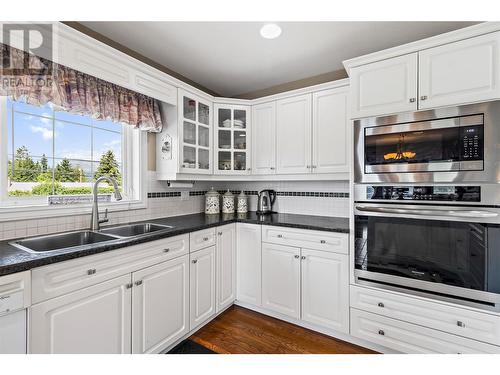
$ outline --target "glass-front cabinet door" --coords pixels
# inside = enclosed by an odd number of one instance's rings
[[[245,106],[214,104],[215,118],[215,174],[250,174],[251,170],[250,159],[250,107]]]
[[[181,141],[180,148],[180,172],[185,173],[193,173],[210,174],[212,170],[212,159],[211,155],[212,143],[212,104],[209,102],[186,91],[180,90],[179,101],[179,112]]]

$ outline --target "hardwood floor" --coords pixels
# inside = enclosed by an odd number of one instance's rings
[[[190,339],[217,353],[224,354],[367,354],[375,352],[295,325],[237,306],[233,306],[191,336]]]

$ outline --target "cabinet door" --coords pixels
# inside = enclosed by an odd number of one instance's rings
[[[500,98],[500,32],[489,34],[452,43],[419,52],[419,108],[431,108],[441,106],[483,101]]]
[[[312,134],[313,140],[312,171],[315,173],[328,173],[349,172],[349,137],[347,117],[347,102],[348,88],[341,88],[317,92],[313,94],[313,121]]]
[[[26,328],[26,309],[23,309],[16,312],[0,316],[0,354],[26,354],[27,347],[26,342],[27,335]]]
[[[417,53],[410,54],[352,68],[350,74],[351,80],[352,118],[358,118],[390,114],[400,112],[417,110]]]
[[[250,125],[250,111],[248,106],[241,106],[217,104],[214,106],[215,120],[215,142],[215,174],[236,175],[249,174],[251,171],[251,151],[250,142],[251,138]]]
[[[237,253],[236,257],[237,267],[236,275],[237,283],[236,292],[237,290],[237,300],[258,306],[261,306],[261,226],[256,224],[237,223],[237,235],[236,233],[237,244],[236,249]]]
[[[190,330],[195,329],[216,313],[216,298],[215,275],[216,264],[215,261],[216,248],[213,246],[190,254]]]
[[[277,101],[277,174],[299,174],[310,173],[311,169],[311,131],[312,119],[311,94],[308,94]]]
[[[31,307],[30,337],[31,353],[94,354],[131,353],[131,278],[129,274],[69,294],[54,298]]]
[[[263,103],[265,104],[256,105],[252,107],[252,174],[274,174],[276,171],[276,102]]]
[[[179,170],[182,173],[189,173],[210,174],[212,171],[212,142],[212,103],[195,95],[183,90],[179,90],[179,127],[180,131],[179,142],[180,163]]]
[[[300,248],[264,243],[262,245],[262,305],[263,307],[294,318],[299,319],[300,315]]]
[[[302,249],[301,255],[302,263],[302,320],[329,328],[338,331],[348,333],[349,327],[349,290],[348,267],[348,256],[343,254],[338,254],[306,249]]]
[[[132,353],[157,353],[183,336],[189,331],[189,255],[181,257],[132,273],[133,290],[132,321]]]
[[[216,308],[217,312],[221,311],[225,308],[234,303],[236,292],[236,279],[235,275],[236,267],[236,235],[235,224],[230,224],[217,228],[217,251],[216,255],[217,263],[216,271],[217,279],[217,299]]]

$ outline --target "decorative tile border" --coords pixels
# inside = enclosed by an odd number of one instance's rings
[[[283,191],[278,191],[276,196],[287,197],[310,197],[333,198],[349,198],[349,193],[343,192],[311,192]],[[161,198],[180,197],[182,192],[178,191],[179,192],[152,192],[148,193],[148,198]],[[205,190],[203,191],[189,191],[189,197],[198,196],[203,196],[208,192]],[[243,192],[247,195],[257,196],[259,191],[252,191],[246,190]],[[240,194],[241,190],[231,190],[229,191],[235,195]],[[219,194],[224,194],[228,190],[218,190]]]
[[[288,192],[277,192],[277,196],[284,196],[291,197],[289,196],[298,197],[318,197],[339,198],[349,198],[349,193],[339,192],[290,192],[286,191]]]
[[[151,192],[147,194],[148,199],[149,198],[160,198],[175,197],[179,197],[181,196],[181,192]]]

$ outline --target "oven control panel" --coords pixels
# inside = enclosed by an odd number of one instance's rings
[[[481,186],[368,186],[366,190],[367,194],[366,199],[371,200],[393,200],[416,201],[448,201],[471,202],[481,202]]]

